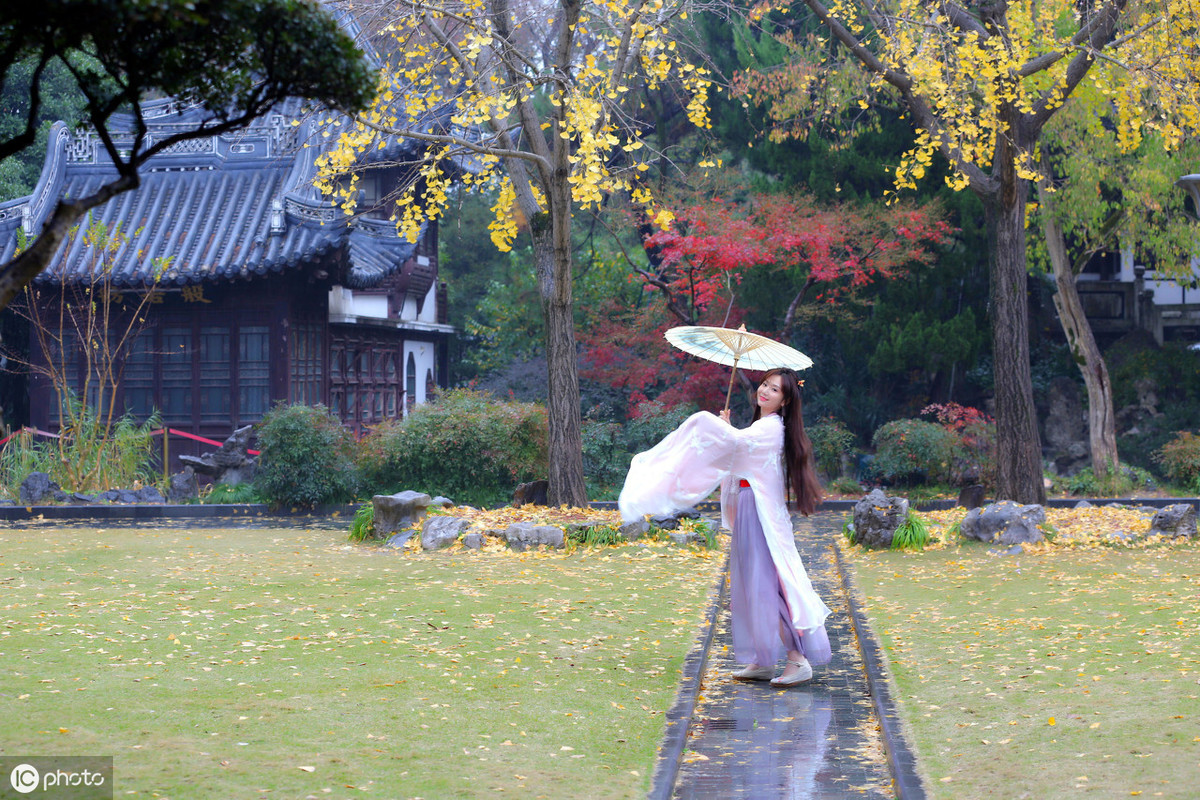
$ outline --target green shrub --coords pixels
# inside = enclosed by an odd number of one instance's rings
[[[838,478],[842,471],[842,456],[852,449],[855,439],[854,435],[842,421],[828,417],[815,424],[807,427],[807,432],[813,447],[814,460],[819,471],[828,479]]]
[[[668,409],[658,401],[645,401],[635,409],[633,418],[624,424],[595,420],[585,420],[583,426],[583,455],[585,478],[590,499],[616,499],[623,485],[633,455],[649,449],[674,430],[696,411],[695,406],[687,404]]]
[[[411,490],[449,496],[458,503],[479,506],[498,505],[509,501],[516,484],[547,477],[547,416],[544,408],[535,404],[502,401],[487,393],[469,389],[455,389],[440,394],[435,401],[415,408],[406,419],[385,422],[372,430],[362,443],[362,468],[365,485],[373,494]]]
[[[861,483],[852,478],[848,477],[840,477],[829,482],[826,486],[827,491],[834,494],[847,495],[863,494]]]
[[[262,454],[256,485],[268,502],[275,506],[311,508],[318,505],[345,502],[353,498],[358,483],[354,460],[354,438],[323,405],[312,406],[278,403],[258,425],[258,443]]]
[[[873,468],[881,479],[890,483],[908,485],[926,482],[949,483],[954,472],[954,462],[960,439],[955,433],[936,423],[913,419],[902,419],[886,423],[877,430],[873,438],[876,451]]]
[[[1066,479],[1064,490],[1073,495],[1095,497],[1115,497],[1127,495],[1138,489],[1153,488],[1155,478],[1148,472],[1138,467],[1122,465],[1117,471],[1101,476],[1096,476],[1091,466]]]
[[[1178,484],[1200,493],[1200,438],[1189,431],[1179,431],[1175,437],[1156,452],[1155,459],[1163,468],[1168,478]]]

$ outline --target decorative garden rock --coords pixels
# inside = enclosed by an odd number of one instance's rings
[[[668,531],[667,536],[678,545],[685,546],[692,544],[698,544],[704,541],[704,535],[694,531],[686,532]]]
[[[413,526],[422,520],[431,501],[430,495],[411,491],[405,491],[392,495],[375,495],[372,499],[374,511],[374,525],[375,535],[381,538]]]
[[[908,515],[909,507],[908,499],[902,498],[888,498],[881,489],[874,489],[854,505],[853,520],[856,542],[868,548],[885,549],[890,548],[895,531]]]
[[[678,529],[681,520],[698,518],[699,514],[694,508],[690,508],[667,515],[653,516],[650,521],[652,525],[666,531]]]
[[[397,549],[404,549],[409,541],[418,531],[414,529],[410,529],[391,535],[386,541],[385,546]]]
[[[167,497],[170,503],[182,503],[199,496],[199,488],[194,469],[190,466],[186,466],[183,470],[170,476],[170,484],[168,488]]]
[[[1045,511],[1041,505],[1021,505],[1012,501],[1002,501],[982,508],[970,510],[959,527],[963,536],[986,543],[996,543],[1004,545],[1044,542],[1044,534],[1037,526],[1045,522]]]
[[[70,502],[74,505],[96,505],[97,499],[94,495],[90,495],[83,493],[76,492],[71,494],[69,498]]]
[[[22,505],[33,505],[55,497],[55,493],[61,491],[61,487],[51,479],[47,473],[41,472],[32,472],[25,478],[19,489],[19,495]]]
[[[504,537],[510,549],[520,552],[524,552],[532,547],[545,546],[556,548],[562,548],[565,543],[565,535],[563,529],[556,526],[540,525],[533,523],[513,523],[504,531]]]
[[[514,491],[512,506],[517,507],[528,504],[544,506],[548,504],[548,480],[538,480],[518,485]]]
[[[619,533],[626,539],[630,541],[636,541],[649,532],[650,525],[645,519],[633,521],[620,526]]]
[[[957,506],[969,509],[981,507],[984,503],[985,495],[984,487],[981,483],[962,487],[957,502]]]
[[[486,537],[481,532],[470,532],[462,537],[463,544],[465,548],[473,550],[478,550],[482,548],[486,541]]]
[[[198,473],[210,476],[214,482],[232,485],[251,482],[257,469],[256,460],[247,453],[254,426],[245,426],[235,430],[217,451],[197,457],[185,455],[179,457],[182,463],[193,468]]]
[[[430,506],[434,507],[449,508],[456,506],[453,501],[446,497],[438,495],[431,499]]]
[[[1087,500],[1084,499],[1079,501],[1072,507],[1076,509],[1081,509],[1092,508],[1094,505]]]
[[[1167,506],[1157,511],[1152,519],[1149,535],[1161,535],[1171,537],[1180,537],[1193,538],[1197,536],[1197,514],[1196,509],[1191,503],[1181,503]]]
[[[455,517],[435,516],[426,519],[422,527],[421,538],[422,548],[426,550],[434,550],[446,548],[455,543],[462,534],[470,525],[469,520]]]
[[[137,499],[136,502],[144,504],[162,504],[166,502],[166,499],[156,487],[152,486],[145,486],[133,493]]]

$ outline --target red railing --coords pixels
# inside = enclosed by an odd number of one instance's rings
[[[150,432],[152,436],[161,435],[165,432],[218,447],[222,446],[223,443],[173,428],[165,428]],[[16,431],[0,440],[0,447],[6,444],[9,440],[23,432],[29,432],[35,435],[51,438],[61,438],[58,434],[47,432],[34,427],[26,426]],[[249,455],[259,455],[261,451],[253,450],[246,450]]]

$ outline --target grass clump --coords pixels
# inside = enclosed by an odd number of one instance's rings
[[[360,542],[370,539],[374,532],[374,502],[366,502],[355,511],[349,536],[349,541]]]
[[[922,550],[931,542],[931,535],[928,527],[920,516],[910,510],[905,519],[897,528],[893,534],[890,547],[894,550]]]
[[[208,504],[256,504],[266,502],[261,493],[252,483],[242,483],[237,485],[219,484],[214,484],[208,492],[202,495],[201,502]]]

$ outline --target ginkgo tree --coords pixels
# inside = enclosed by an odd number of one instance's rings
[[[358,178],[374,151],[386,148],[389,137],[413,138],[426,144],[415,170],[416,179],[396,193],[394,214],[399,230],[415,242],[422,225],[439,217],[448,203],[455,173],[467,189],[494,192],[492,240],[506,251],[526,225],[531,238],[539,294],[547,325],[550,503],[580,505],[586,501],[581,454],[580,402],[572,302],[572,217],[580,209],[598,209],[611,193],[629,195],[662,225],[670,221],[670,213],[656,206],[646,174],[650,169],[649,126],[639,123],[642,90],[673,89],[694,126],[706,129],[710,76],[675,38],[674,30],[688,18],[689,0],[404,0],[386,5],[381,28],[391,41],[376,104],[347,125],[329,121],[338,146],[321,160],[325,186],[350,213],[356,207]]]
[[[1115,411],[1109,371],[1088,320],[1076,284],[1081,273],[1095,254],[1131,250],[1140,264],[1152,264],[1155,278],[1191,284],[1195,279],[1193,264],[1200,255],[1200,230],[1184,210],[1185,194],[1174,184],[1181,175],[1194,169],[1200,146],[1190,141],[1170,153],[1162,147],[1157,134],[1151,131],[1137,149],[1123,153],[1104,98],[1091,93],[1077,93],[1054,119],[1043,141],[1041,164],[1045,179],[1038,182],[1038,202],[1031,220],[1044,234],[1032,242],[1032,263],[1045,262],[1056,283],[1054,301],[1073,360],[1078,367],[1087,390],[1089,443],[1093,474],[1100,480],[1119,475]]]
[[[955,190],[971,189],[984,203],[990,235],[990,288],[998,442],[997,493],[999,498],[1038,503],[1045,497],[1029,360],[1025,230],[1031,182],[1039,177],[1038,148],[1046,124],[1082,84],[1107,97],[1122,148],[1137,147],[1144,127],[1155,128],[1169,147],[1200,127],[1200,81],[1196,81],[1194,44],[1200,25],[1200,9],[1186,0],[1104,0],[1082,3],[1072,0],[960,3],[913,0],[801,0],[819,22],[822,30],[842,47],[824,69],[836,69],[838,57],[866,69],[868,94],[858,101],[866,107],[874,91],[897,97],[915,129],[915,141],[894,166],[895,192],[912,188],[930,171],[937,153],[951,165],[947,183]],[[767,1],[758,12],[791,3]]]

